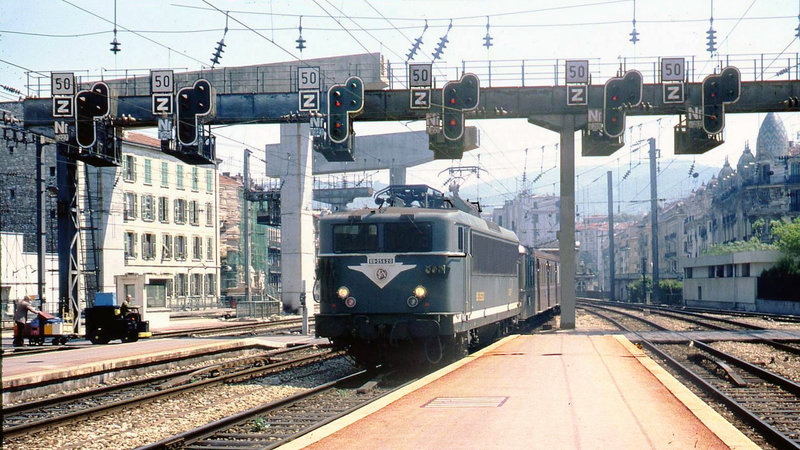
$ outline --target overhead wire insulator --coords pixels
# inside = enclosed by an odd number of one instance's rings
[[[428,23],[425,19],[425,25],[423,30],[419,37],[415,39],[415,41],[412,45],[407,55],[407,61],[412,60],[415,56],[420,47],[423,42],[422,39],[424,35],[428,28]]]
[[[635,0],[634,0],[633,5],[633,15],[632,24],[633,28],[631,33],[628,34],[632,37],[629,40],[635,45],[640,39],[638,38],[639,34],[636,29],[636,4]]]
[[[483,38],[485,42],[484,42],[483,46],[485,46],[488,51],[490,47],[494,45],[491,41],[493,40],[489,32],[490,28],[489,16],[487,16],[486,30],[486,34],[484,38]]]
[[[116,55],[117,53],[121,51],[121,43],[118,41],[117,36],[118,31],[116,26],[117,6],[116,0],[115,0],[114,5],[114,27],[113,32],[114,38],[110,44],[111,46],[110,51]]]
[[[706,31],[707,37],[707,50],[711,55],[717,51],[716,42],[715,38],[716,32],[713,28],[713,0],[711,0],[711,13],[709,21],[711,27]]]
[[[449,33],[452,28],[452,19],[451,19],[447,30],[445,34],[441,38],[435,50],[432,54],[434,61],[441,58],[442,53],[446,46],[449,41],[448,37]]]
[[[217,42],[217,46],[210,60],[212,64],[212,68],[217,64],[219,64],[219,60],[221,59],[222,55],[220,54],[224,52],[223,48],[226,47],[225,40],[228,30],[228,24],[229,14],[226,10],[226,24],[224,30],[223,36],[220,41]]]
[[[296,41],[298,45],[296,47],[301,53],[306,46],[305,44],[306,40],[302,37],[302,15],[301,17],[300,15],[298,31],[299,29],[299,37]]]

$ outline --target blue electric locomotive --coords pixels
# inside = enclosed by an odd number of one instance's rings
[[[314,317],[317,336],[329,338],[334,346],[348,351],[360,364],[369,365],[385,362],[435,362],[465,354],[469,345],[509,331],[520,322],[557,304],[558,262],[556,257],[521,247],[515,233],[480,218],[475,207],[456,197],[448,198],[426,186],[411,186],[391,186],[375,196],[378,207],[330,214],[321,218],[319,223],[320,251],[317,268],[317,297],[321,311]]]

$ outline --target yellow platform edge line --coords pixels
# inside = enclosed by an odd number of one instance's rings
[[[623,335],[614,335],[614,338],[654,376],[690,411],[713,433],[731,449],[761,449],[738,429],[674,377],[650,357],[641,349],[635,345]]]
[[[345,416],[315,430],[295,440],[276,448],[280,450],[286,450],[301,449],[315,443],[385,407],[405,396],[456,370],[461,367],[504,344],[518,337],[520,335],[510,335],[466,357],[432,373],[357,410]]]

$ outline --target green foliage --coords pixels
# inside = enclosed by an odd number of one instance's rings
[[[800,259],[800,217],[796,217],[793,221],[773,221],[771,224],[771,232],[776,244],[785,257],[796,260]]]
[[[780,259],[776,265],[762,272],[761,277],[764,279],[777,279],[789,276],[800,276],[800,263],[796,259],[785,256]]]
[[[683,282],[673,279],[659,280],[659,285],[660,301],[667,303],[680,303],[682,296]],[[652,280],[649,276],[644,279],[644,288],[642,279],[638,279],[628,284],[627,287],[631,302],[645,302],[647,293],[652,293]]]
[[[670,293],[670,294],[675,293],[682,293],[683,285],[682,281],[674,279],[666,279],[664,280],[659,280],[659,288],[661,292]]]
[[[707,255],[720,255],[740,252],[770,250],[778,250],[777,246],[772,244],[762,243],[758,238],[754,237],[747,241],[736,241],[728,243],[712,245],[702,254]]]
[[[264,417],[259,417],[254,420],[253,425],[251,429],[252,432],[260,432],[265,431],[269,429],[270,425]]]
[[[763,237],[766,223],[766,219],[760,218],[753,222],[751,227],[752,233],[755,238],[759,240]]]
[[[644,279],[644,284],[642,279],[638,279],[632,282],[627,285],[627,289],[630,297],[629,297],[632,302],[639,302],[644,303],[646,299],[646,294],[651,291],[652,287],[652,280],[649,276]]]
[[[660,301],[663,303],[672,304],[677,304],[681,303],[682,299],[683,284],[682,281],[674,279],[666,279],[664,280],[659,280]]]

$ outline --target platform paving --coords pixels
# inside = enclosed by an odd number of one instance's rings
[[[648,367],[649,358],[622,336],[555,333],[508,338],[480,353],[439,371],[370,406],[323,427],[282,448],[342,449],[363,448],[409,449],[430,448],[500,448],[504,449],[603,448],[706,448],[757,448],[752,442],[655,364]]]

